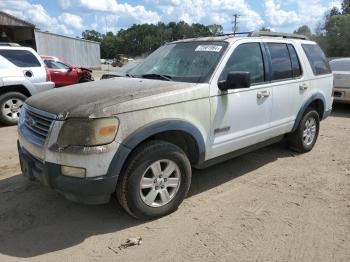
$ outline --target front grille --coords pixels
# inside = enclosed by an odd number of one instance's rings
[[[48,135],[50,128],[52,124],[55,119],[55,116],[49,113],[44,112],[28,106],[24,106],[21,111],[21,117],[20,122],[21,128],[27,129],[28,132],[38,140],[42,142],[44,142],[46,139]]]

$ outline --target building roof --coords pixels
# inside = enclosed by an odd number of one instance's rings
[[[48,31],[42,31],[38,29],[36,29],[35,32],[37,34],[42,34],[51,35],[53,36],[65,38],[79,41],[95,43],[95,44],[99,44],[99,45],[102,43],[94,41],[90,40],[88,40],[81,38],[73,37],[59,34],[50,32]]]
[[[30,27],[35,28],[35,25],[9,14],[2,11],[0,11],[0,27],[1,25],[6,26],[13,26]]]

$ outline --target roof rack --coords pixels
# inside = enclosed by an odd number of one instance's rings
[[[231,33],[221,34],[217,36],[228,36],[243,35],[247,35],[247,36],[251,33],[253,32],[250,31],[248,32],[241,32]]]
[[[7,46],[16,47],[20,47],[20,45],[16,43],[4,42],[0,42],[0,46]]]
[[[309,40],[309,38],[303,35],[287,33],[272,32],[266,31],[253,31],[248,34],[249,37],[259,37],[264,36],[273,37],[277,37],[293,39]]]
[[[248,37],[260,37],[264,36],[271,37],[277,37],[293,39],[309,40],[309,38],[303,35],[287,33],[283,33],[266,31],[252,31],[248,32],[241,32],[222,34],[218,36],[228,36],[245,35]]]

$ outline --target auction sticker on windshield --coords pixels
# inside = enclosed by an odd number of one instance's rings
[[[214,52],[220,52],[220,51],[222,48],[222,46],[214,45],[200,45],[196,47],[195,51],[199,51]]]

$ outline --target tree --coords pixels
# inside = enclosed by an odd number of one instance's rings
[[[327,43],[327,49],[326,51],[329,56],[338,57],[350,56],[350,50],[349,46],[350,38],[350,14],[345,14],[347,15],[343,15],[333,16],[327,17],[324,28],[325,32],[325,36]]]
[[[262,27],[260,30],[260,31],[271,32],[271,29],[267,27]]]
[[[94,30],[87,30],[82,33],[83,38],[86,39],[101,42],[101,56],[104,58],[114,58],[121,54],[129,56],[135,56],[146,55],[148,54],[167,42],[185,38],[199,37],[220,35],[223,31],[223,27],[217,24],[209,25],[205,25],[197,23],[191,24],[191,25],[183,21],[177,22],[170,22],[167,24],[160,22],[156,25],[152,24],[135,24],[126,29],[122,29],[116,34],[109,32],[104,35]]]
[[[208,28],[211,34],[211,35],[215,36],[224,34],[223,33],[223,29],[222,25],[214,24],[210,25],[209,24]]]
[[[343,0],[342,5],[342,14],[350,14],[350,0]]]
[[[329,15],[332,16],[341,15],[341,13],[337,7],[334,7],[330,10]]]
[[[88,40],[99,42],[101,42],[103,38],[103,35],[100,33],[94,30],[86,30],[82,32],[82,38]]]
[[[312,35],[310,28],[306,25],[303,25],[293,32],[294,34],[298,34],[308,36],[306,37],[311,37]]]

